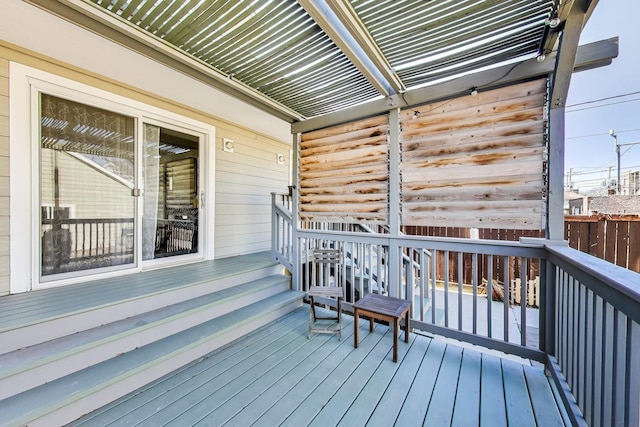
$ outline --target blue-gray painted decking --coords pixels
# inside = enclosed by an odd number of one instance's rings
[[[115,277],[100,279],[71,285],[0,297],[0,332],[17,326],[31,324],[53,318],[132,300],[145,296],[162,293],[199,283],[217,280],[234,275],[241,271],[258,270],[275,265],[267,251],[252,254],[146,271]]]
[[[376,325],[375,331],[369,335],[367,320],[361,320],[361,347],[353,348],[353,318],[346,315],[343,341],[332,335],[316,335],[307,340],[308,307],[304,307],[219,350],[152,383],[86,416],[73,424],[85,426],[108,425],[182,426],[201,425],[260,426],[265,425],[331,425],[410,426],[415,425],[562,426],[565,422],[543,369],[446,341],[413,334],[408,345],[401,340],[399,364],[391,361],[391,334],[386,326]]]

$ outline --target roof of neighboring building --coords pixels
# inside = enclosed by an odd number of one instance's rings
[[[590,211],[595,214],[640,214],[640,196],[611,195],[613,196],[590,197]]]

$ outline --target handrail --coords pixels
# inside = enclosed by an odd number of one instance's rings
[[[362,233],[332,231],[328,230],[323,231],[315,230],[299,229],[298,233],[300,237],[314,237],[326,239],[333,239],[343,241],[366,242],[372,239],[379,243],[388,243],[395,241],[402,246],[413,246],[427,250],[432,249],[468,252],[475,251],[476,247],[480,249],[477,253],[482,254],[512,255],[521,256],[533,256],[539,258],[546,258],[546,251],[544,245],[526,242],[517,242],[485,239],[479,240],[473,240],[462,238],[457,238],[403,235],[395,237],[387,234],[375,233],[363,235]]]
[[[545,247],[549,253],[548,260],[556,265],[562,265],[564,270],[570,271],[573,276],[587,283],[591,289],[604,298],[617,309],[622,311],[636,322],[640,323],[640,275],[630,270],[622,268],[606,261],[568,247],[550,245]]]

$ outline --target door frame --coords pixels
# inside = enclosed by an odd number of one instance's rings
[[[39,96],[42,92],[131,116],[136,119],[136,134],[139,139],[143,120],[150,120],[181,127],[201,135],[201,179],[200,188],[204,202],[201,211],[202,244],[198,256],[181,260],[175,258],[172,263],[181,263],[214,258],[215,180],[215,126],[151,105],[18,63],[10,62],[10,91],[9,107],[10,115],[10,169],[13,173],[10,182],[10,293],[17,293],[132,273],[143,269],[167,265],[168,262],[146,264],[141,263],[141,251],[136,247],[134,263],[131,268],[102,272],[87,271],[79,276],[58,280],[40,281],[40,236],[39,152],[40,148]],[[139,198],[136,198],[136,222],[141,216]],[[29,171],[20,176],[15,171]]]

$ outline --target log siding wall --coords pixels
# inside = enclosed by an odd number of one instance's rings
[[[455,227],[485,227],[539,230],[544,227],[545,207],[545,190],[544,167],[546,154],[546,78],[482,93],[475,96],[468,95],[440,103],[404,110],[401,114],[402,138],[402,225],[421,225]]]
[[[388,223],[388,163],[389,151],[388,136],[389,132],[388,117],[384,115],[348,124],[302,134],[300,146],[300,218],[305,221],[336,222],[355,222]]]
[[[532,230],[544,230],[546,211],[546,141],[547,123],[546,104],[547,80],[541,79],[478,94],[474,97],[467,95],[440,103],[408,109],[401,112],[401,218],[403,226],[469,227]],[[388,116],[384,115],[302,134],[300,148],[300,217],[306,221],[349,223],[357,222],[388,223],[389,209],[388,185],[389,171]]]

